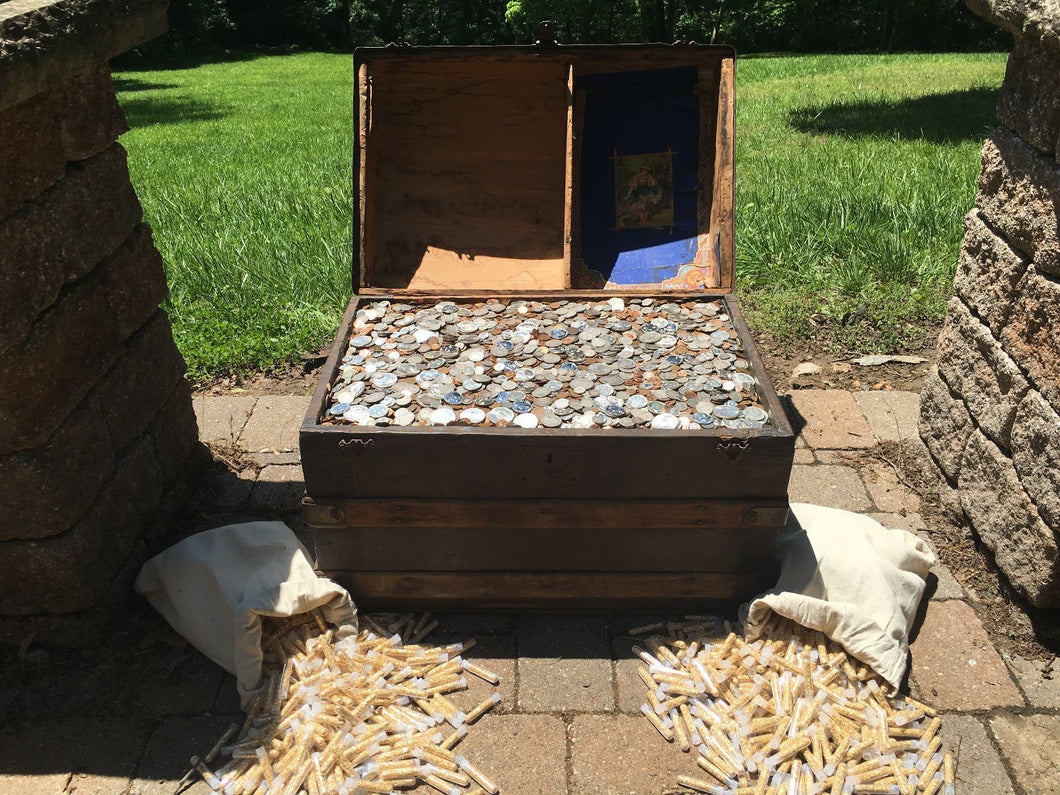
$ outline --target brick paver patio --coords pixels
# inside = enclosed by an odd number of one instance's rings
[[[642,692],[625,631],[653,616],[605,615],[442,615],[437,639],[477,637],[478,644],[471,656],[502,675],[502,706],[478,722],[462,748],[496,779],[505,795],[654,794],[670,790],[678,774],[698,772],[691,758],[663,741],[639,714]],[[913,645],[909,686],[914,695],[941,708],[944,734],[957,756],[959,795],[1041,795],[1060,792],[1060,683],[1041,662],[998,653],[977,616],[975,603],[941,563],[928,585],[929,599]],[[48,720],[0,730],[0,793],[36,795],[70,793],[172,793],[192,754],[203,752],[239,715],[233,679],[194,651],[171,671],[159,664],[157,675],[132,684],[135,697],[119,711],[70,716],[59,710]],[[905,486],[877,450],[880,443],[916,446],[917,397],[914,393],[805,390],[787,396],[801,437],[791,484],[791,498],[863,512],[887,525],[906,528],[929,540],[919,513],[920,497]],[[197,397],[196,406],[202,438],[247,465],[242,472],[217,474],[207,493],[215,512],[213,524],[258,517],[283,518],[297,528],[297,503],[303,486],[297,460],[297,430],[309,397],[240,397]],[[480,684],[460,702],[475,703],[488,691]],[[203,794],[209,790],[199,781],[184,791]]]

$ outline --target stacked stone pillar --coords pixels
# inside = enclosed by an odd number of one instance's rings
[[[36,630],[40,641],[84,640],[87,629],[101,626],[130,592],[131,579],[154,546],[164,543],[170,519],[188,495],[202,457],[183,360],[176,348],[166,313],[158,307],[166,295],[165,272],[129,177],[124,149],[115,140],[127,129],[110,76],[107,59],[165,30],[165,3],[149,0],[13,0],[0,4],[0,641],[17,641]]]
[[[1016,35],[999,101],[1000,127],[984,145],[976,206],[966,217],[964,239],[948,313],[939,342],[939,360],[921,395],[920,431],[938,473],[942,502],[967,523],[992,554],[999,568],[1015,589],[1035,607],[1060,607],[1060,280],[1060,4],[1053,0],[969,0],[973,10]]]

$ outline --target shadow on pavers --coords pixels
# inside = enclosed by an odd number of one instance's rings
[[[807,425],[807,421],[796,407],[790,395],[780,395],[780,400],[788,419],[792,426],[795,436],[799,436]]]

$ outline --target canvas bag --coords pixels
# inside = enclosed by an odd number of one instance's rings
[[[242,704],[245,709],[262,684],[261,617],[290,617],[319,608],[325,620],[340,627],[335,636],[339,639],[357,631],[357,612],[346,590],[315,572],[308,554],[291,530],[284,523],[262,521],[230,525],[199,533],[172,546],[145,563],[134,586],[184,638],[235,676]]]
[[[936,559],[924,541],[907,531],[887,528],[867,517],[852,512],[801,503],[792,503],[789,520],[777,538],[782,573],[776,586],[740,609],[749,641],[770,635],[781,617],[824,633],[882,676],[895,691],[899,688],[907,668],[909,632],[926,585],[926,578]]]

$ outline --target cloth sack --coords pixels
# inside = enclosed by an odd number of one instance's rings
[[[924,542],[907,531],[887,528],[867,517],[847,511],[807,504],[792,503],[790,518],[777,539],[782,572],[776,586],[740,609],[749,640],[769,635],[783,617],[805,627],[821,631],[882,676],[895,691],[899,688],[907,668],[909,632],[926,585],[926,578],[936,558]]]
[[[135,588],[163,615],[172,627],[205,655],[235,675],[243,708],[250,704],[262,684],[261,617],[290,617],[319,608],[325,620],[340,627],[335,636],[341,638],[356,632],[357,613],[347,591],[329,579],[316,575],[307,553],[291,530],[284,523],[259,521],[225,526],[190,536],[145,563],[135,582]]]

